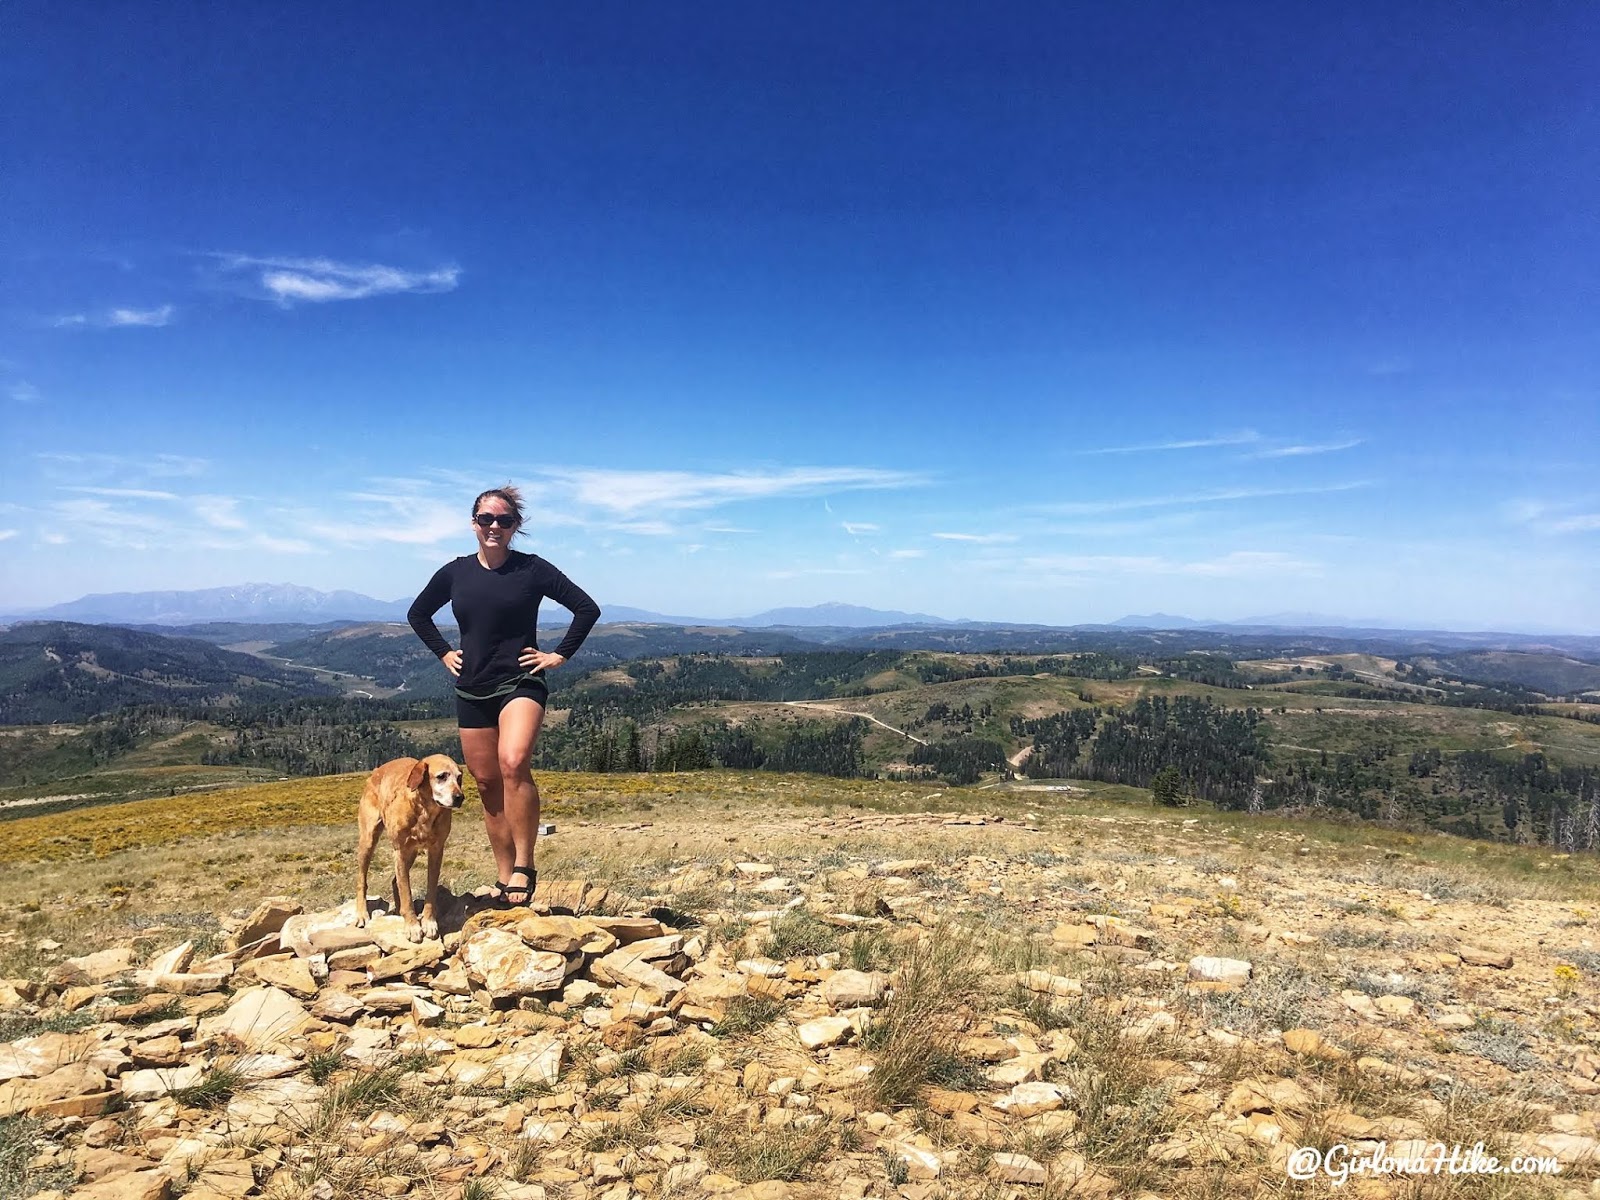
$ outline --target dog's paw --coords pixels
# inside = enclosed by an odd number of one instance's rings
[[[423,940],[423,928],[420,924],[413,922],[408,922],[406,926],[406,935],[409,941],[415,943]]]
[[[436,940],[439,936],[439,926],[437,921],[432,918],[424,918],[421,924],[421,928],[424,938],[430,940]]]
[[[368,922],[368,914],[358,912],[355,917],[353,925],[357,928],[365,928]]]

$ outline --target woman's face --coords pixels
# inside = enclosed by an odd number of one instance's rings
[[[487,550],[492,549],[499,550],[508,548],[512,537],[518,527],[514,524],[506,528],[502,522],[513,517],[512,507],[499,496],[487,496],[479,505],[473,519],[473,528],[481,549]],[[498,519],[486,525],[484,521],[486,517],[493,517]]]

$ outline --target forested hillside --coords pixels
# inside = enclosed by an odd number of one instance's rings
[[[79,720],[127,706],[154,702],[199,705],[255,704],[297,694],[327,694],[333,690],[304,672],[275,666],[260,658],[224,650],[203,641],[168,637],[109,626],[49,622],[23,624],[0,632],[0,724],[24,724]]]
[[[1537,841],[1579,850],[1600,848],[1600,707],[1562,689],[1583,677],[1550,669],[1549,656],[1492,652],[1503,678],[1476,684],[1446,672],[1438,656],[1386,657],[1362,652],[1296,654],[1280,643],[1265,657],[1235,659],[1180,643],[1140,650],[1143,631],[1100,649],[1061,654],[970,654],[866,648],[792,649],[788,634],[618,625],[600,630],[576,661],[559,670],[536,762],[537,770],[668,771],[722,767],[1005,787],[1044,787],[1081,779],[1151,790],[1165,801],[1261,812],[1308,809],[1503,840]],[[30,702],[104,704],[103,696],[131,698],[79,726],[50,735],[13,730],[7,747],[14,765],[0,804],[42,794],[133,794],[135,779],[156,788],[185,764],[211,777],[326,774],[364,770],[394,756],[459,751],[448,676],[402,625],[329,629],[265,651],[307,663],[299,672],[197,642],[101,629],[91,655],[67,627],[30,626],[9,635],[21,661],[51,663],[46,685],[35,683]],[[738,648],[740,653],[638,653],[681,644]],[[1550,693],[1512,679],[1547,681]]]

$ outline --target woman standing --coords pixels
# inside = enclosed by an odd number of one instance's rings
[[[477,783],[497,868],[494,902],[503,907],[528,905],[536,887],[535,849],[540,811],[540,796],[531,774],[531,759],[544,716],[549,691],[542,674],[571,659],[599,618],[599,606],[544,558],[510,549],[510,540],[522,531],[523,503],[519,490],[509,485],[480,493],[472,507],[472,526],[478,543],[477,552],[454,560],[438,570],[407,612],[410,626],[456,679],[457,710],[464,761]],[[565,636],[553,652],[541,652],[535,643],[539,605],[546,596],[575,614]],[[461,648],[452,649],[437,628],[432,616],[449,601],[460,632]]]

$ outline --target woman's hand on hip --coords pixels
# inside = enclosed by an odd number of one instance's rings
[[[441,661],[452,676],[459,676],[462,665],[462,652],[458,650],[451,650],[441,657]]]
[[[542,652],[532,647],[524,647],[518,658],[519,665],[527,672],[537,672],[558,667],[568,660],[559,654]]]

